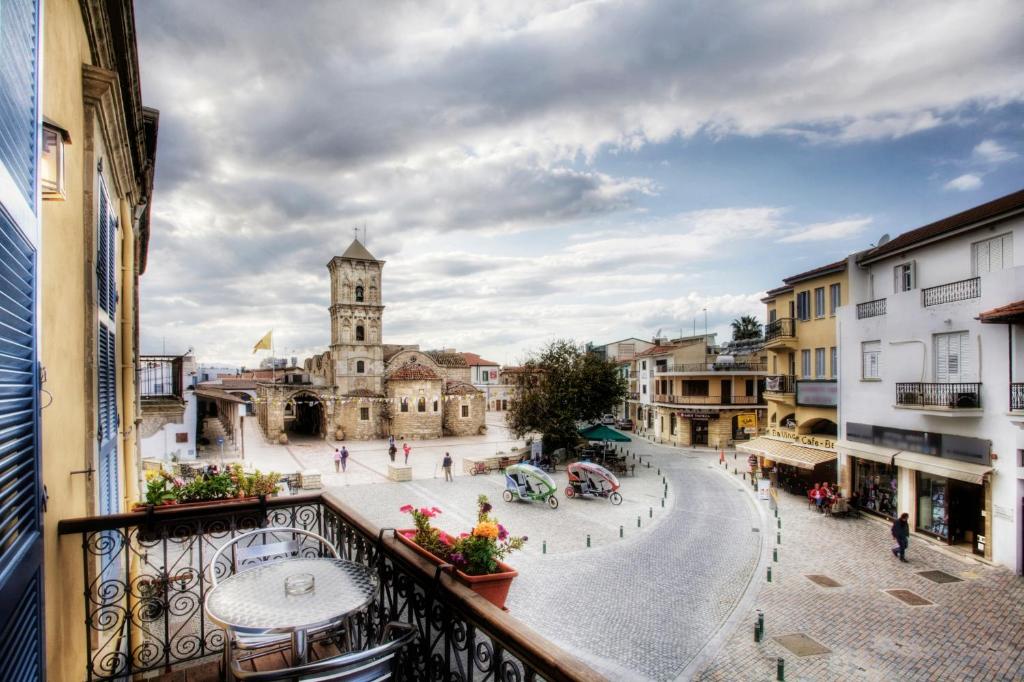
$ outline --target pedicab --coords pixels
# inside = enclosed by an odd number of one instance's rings
[[[553,479],[546,473],[536,466],[526,463],[516,463],[505,468],[506,488],[502,495],[505,502],[510,502],[516,499],[545,502],[553,509],[558,508],[558,500],[556,496],[557,487]]]
[[[569,484],[564,490],[566,497],[584,496],[608,498],[614,506],[621,503],[622,497],[618,490],[620,485],[616,477],[607,469],[600,465],[589,462],[574,462],[567,467],[568,480]]]

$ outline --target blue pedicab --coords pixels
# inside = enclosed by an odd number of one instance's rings
[[[515,499],[546,502],[553,509],[558,508],[558,500],[556,496],[557,487],[553,479],[541,469],[536,466],[525,463],[518,463],[509,466],[505,469],[506,489],[502,495],[505,502],[510,502]]]

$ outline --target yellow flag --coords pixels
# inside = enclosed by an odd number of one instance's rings
[[[272,330],[266,333],[255,345],[252,351],[254,355],[258,350],[263,349],[270,350],[272,347]]]

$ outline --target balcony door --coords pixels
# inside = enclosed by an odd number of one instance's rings
[[[935,379],[936,383],[960,383],[967,382],[972,380],[968,332],[952,332],[954,333],[935,334],[934,339]]]
[[[721,391],[721,405],[727,405],[732,403],[732,379],[724,379],[720,381]]]

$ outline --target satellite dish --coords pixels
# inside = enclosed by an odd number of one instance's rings
[[[890,241],[890,237],[888,233],[884,233],[879,239],[876,246],[880,247]]]

